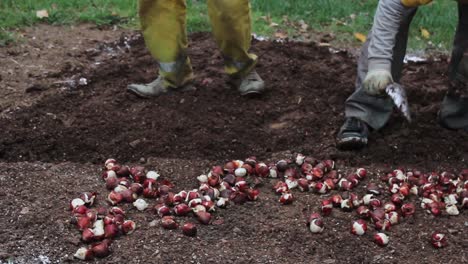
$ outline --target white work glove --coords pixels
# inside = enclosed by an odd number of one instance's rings
[[[385,91],[386,87],[392,83],[393,83],[393,79],[391,74],[390,71],[382,69],[377,69],[375,70],[369,70],[364,80],[363,85],[363,89],[367,94],[375,96],[384,95],[385,95]]]

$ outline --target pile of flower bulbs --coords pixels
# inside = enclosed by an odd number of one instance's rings
[[[231,203],[239,204],[256,200],[259,194],[259,190],[254,188],[257,163],[253,156],[245,161],[237,160],[228,162],[223,166],[215,166],[206,174],[198,176],[199,188],[191,190],[183,190],[174,194],[172,190],[174,185],[167,180],[161,178],[157,171],[148,171],[142,166],[130,167],[118,164],[114,159],[108,159],[105,163],[105,167],[102,177],[106,183],[106,187],[110,192],[107,199],[110,204],[115,205],[122,203],[132,203],[140,212],[150,209],[161,218],[161,226],[166,229],[176,229],[180,227],[176,217],[193,215],[201,224],[210,224],[213,212],[218,208],[225,208]],[[195,236],[197,232],[196,225],[187,221],[181,228],[183,233],[188,236]],[[157,203],[150,206],[144,198],[157,199]]]
[[[73,215],[70,222],[76,226],[81,231],[81,239],[84,243],[89,244],[88,246],[79,248],[73,257],[83,260],[90,260],[95,257],[102,258],[108,256],[110,253],[110,245],[112,240],[123,234],[127,235],[132,233],[135,229],[136,225],[134,221],[125,219],[125,213],[121,208],[117,207],[105,208],[107,207],[91,208],[96,198],[96,193],[86,192],[80,194],[78,198],[71,200],[70,205],[70,209]]]
[[[295,200],[291,190],[297,188],[303,192],[312,192],[320,194],[326,194],[333,190],[338,189],[346,191],[350,191],[358,185],[360,181],[364,179],[367,173],[365,169],[360,168],[356,172],[349,175],[345,179],[335,168],[335,164],[333,160],[328,160],[320,161],[311,157],[307,157],[301,154],[297,154],[295,160],[281,160],[275,163],[269,165],[269,177],[281,179],[273,185],[274,192],[280,195],[279,202],[283,204],[290,204]],[[343,207],[348,207],[351,198],[343,201]]]
[[[419,198],[422,209],[436,217],[441,215],[454,216],[459,215],[461,210],[468,208],[468,169],[462,170],[458,175],[447,172],[438,173],[434,172],[425,174],[417,170],[413,171],[409,170],[397,169],[385,174],[381,178],[382,181],[387,183],[388,190],[391,194],[391,201],[399,209],[402,216],[412,215],[415,210],[415,206],[410,203],[403,203],[412,195]],[[432,245],[437,248],[445,247],[447,243],[445,235],[435,232],[431,238]]]
[[[419,171],[405,171],[401,169],[397,169],[390,173],[388,173],[381,177],[383,181],[388,184],[389,190],[392,195],[392,200],[397,202],[402,201],[407,198],[409,194],[419,196],[421,201],[420,205],[428,213],[437,216],[444,214],[454,216],[459,215],[460,210],[468,208],[468,168],[457,175],[449,172],[443,172],[439,174],[434,172],[428,174],[424,174]]]
[[[356,235],[364,235],[367,230],[367,223],[372,224],[379,233],[374,235],[374,241],[381,246],[387,245],[389,239],[387,234],[393,226],[399,224],[401,219],[413,216],[416,210],[415,205],[409,200],[412,195],[418,197],[421,201],[421,207],[435,216],[443,214],[450,215],[458,215],[460,210],[468,207],[468,170],[464,170],[458,176],[447,172],[424,174],[418,171],[406,171],[398,169],[382,176],[381,180],[388,184],[388,188],[383,190],[376,184],[371,182],[366,186],[367,194],[361,197],[354,193],[350,192],[345,193],[344,197],[339,194],[335,194],[328,199],[322,201],[321,208],[322,216],[330,215],[333,207],[338,207],[345,211],[355,211],[360,219],[352,223],[351,232]],[[323,221],[320,214],[314,213],[308,218],[308,226],[313,233],[323,232]],[[431,238],[432,245],[437,248],[447,246],[446,235],[434,232]],[[347,178],[357,177],[361,173],[366,174],[364,169],[357,169],[355,175],[351,174]],[[385,195],[388,200],[380,199],[378,195]]]
[[[297,153],[295,160],[281,160],[274,164],[270,164],[269,168],[270,172],[270,177],[284,179],[279,181],[274,184],[273,188],[276,193],[280,195],[279,202],[285,205],[294,202],[294,197],[291,190],[297,188],[303,192],[313,192],[319,194],[326,194],[333,190],[339,190],[344,191],[344,195],[336,194],[327,199],[323,200],[321,204],[321,214],[317,213],[312,213],[307,220],[307,226],[312,233],[321,233],[324,229],[324,222],[322,216],[327,216],[331,214],[333,207],[337,207],[344,211],[349,212],[354,210],[361,211],[368,218],[375,213],[376,226],[383,225],[382,230],[386,230],[388,222],[378,221],[386,215],[380,216],[382,210],[372,211],[370,210],[382,207],[381,201],[371,196],[365,196],[366,199],[362,199],[355,193],[351,192],[360,182],[366,178],[367,172],[366,168],[360,168],[344,177],[336,170],[334,161],[330,160],[320,161]],[[365,221],[361,219],[352,224],[352,233],[362,235],[367,231],[367,226]],[[378,244],[383,246],[388,244],[388,237],[383,233],[378,233],[374,235],[374,241]],[[377,185],[369,184],[368,191],[372,193],[379,193]]]

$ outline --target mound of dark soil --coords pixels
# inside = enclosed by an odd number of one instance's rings
[[[344,172],[363,166],[370,170],[369,181],[378,182],[379,171],[395,166],[419,169],[425,171],[448,169],[458,171],[468,164],[468,134],[444,130],[437,125],[435,120],[439,104],[444,94],[447,63],[442,61],[406,65],[403,82],[407,85],[415,122],[408,126],[397,114],[385,129],[372,135],[369,147],[359,152],[341,152],[336,149],[334,138],[343,120],[344,101],[352,93],[355,73],[355,60],[346,52],[330,52],[328,48],[302,43],[254,42],[252,50],[260,56],[258,71],[267,83],[269,90],[264,96],[257,98],[244,98],[226,85],[227,77],[223,74],[221,57],[209,34],[192,34],[189,52],[197,75],[195,92],[175,93],[148,100],[139,99],[125,92],[126,84],[134,82],[149,82],[157,75],[157,68],[139,36],[135,35],[110,44],[67,51],[67,45],[56,44],[56,53],[45,51],[37,55],[14,53],[11,57],[20,64],[32,64],[35,58],[49,58],[48,67],[56,66],[55,73],[36,76],[32,73],[15,77],[1,73],[10,86],[17,82],[27,88],[28,104],[1,104],[18,106],[1,112],[0,119],[0,223],[0,263],[9,259],[19,263],[77,262],[71,256],[81,244],[79,234],[69,222],[68,201],[82,191],[98,191],[98,203],[103,204],[107,193],[99,177],[101,164],[106,158],[114,157],[126,164],[144,163],[175,183],[177,190],[196,188],[195,177],[214,165],[230,159],[243,159],[254,154],[262,161],[273,161],[297,152],[318,158],[334,158]],[[132,235],[120,238],[113,243],[111,256],[97,262],[106,263],[421,263],[463,263],[467,261],[466,249],[468,245],[466,209],[457,217],[430,217],[418,206],[416,216],[392,228],[389,245],[382,249],[370,241],[374,230],[361,237],[350,234],[350,224],[357,216],[334,209],[331,217],[325,218],[325,232],[312,235],[305,226],[305,216],[318,208],[323,196],[295,191],[297,200],[290,206],[281,206],[271,188],[272,182],[266,180],[258,201],[217,211],[215,215],[216,225],[199,226],[198,237],[189,239],[179,232],[161,229],[158,217],[149,212],[142,213],[124,204],[128,218],[137,221],[138,228]],[[427,239],[434,230],[442,230],[449,237],[449,247],[439,250],[433,249]],[[71,30],[65,43],[83,41],[89,29]],[[76,85],[80,78],[87,78],[88,85]],[[362,196],[366,180],[355,191]],[[0,101],[11,100],[7,93],[0,92],[5,98]],[[42,39],[42,46],[47,48],[48,40]],[[52,32],[60,32],[61,28],[53,28]],[[73,34],[85,30],[84,35]],[[70,54],[66,59],[60,54]],[[29,85],[30,78],[36,81]]]
[[[1,121],[3,125],[0,131],[0,159],[7,161],[54,161],[99,162],[110,156],[127,161],[136,161],[143,157],[224,160],[228,158],[244,158],[252,154],[264,159],[273,153],[288,150],[319,156],[330,156],[362,165],[374,163],[419,165],[432,168],[447,164],[457,164],[467,158],[468,141],[465,133],[444,130],[436,124],[435,117],[444,92],[446,62],[431,62],[420,65],[411,64],[406,69],[403,82],[407,85],[415,122],[409,126],[398,116],[383,130],[373,135],[369,148],[357,153],[338,152],[335,148],[334,137],[343,120],[343,103],[353,89],[356,62],[345,52],[331,53],[328,48],[300,43],[254,42],[252,50],[260,56],[258,71],[268,85],[269,91],[261,98],[244,98],[226,85],[227,77],[223,74],[221,57],[209,34],[194,34],[190,43],[190,54],[197,76],[195,92],[175,93],[148,100],[142,100],[125,92],[126,84],[134,82],[150,82],[158,71],[140,36],[125,42],[132,47],[125,53],[108,53],[108,49],[119,50],[125,49],[124,41],[92,53],[83,51],[83,57],[89,60],[88,66],[70,73],[86,77],[90,85],[60,90],[53,94]]]

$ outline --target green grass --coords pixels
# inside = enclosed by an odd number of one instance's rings
[[[289,19],[296,20],[302,19],[311,26],[314,31],[321,32],[333,32],[336,38],[336,41],[351,44],[356,42],[353,36],[355,32],[366,34],[372,25],[373,17],[377,4],[376,0],[305,0],[283,1],[261,0],[252,1],[253,8],[257,13],[268,14],[272,17],[275,22],[281,21],[282,16],[288,15]],[[421,7],[418,12],[412,25],[410,36],[410,49],[425,49],[435,47],[439,49],[450,49],[457,20],[456,5],[454,1],[439,0],[430,5]],[[431,32],[431,36],[429,40],[421,38],[420,28],[424,28]],[[282,4],[273,4],[273,2],[278,2]]]
[[[376,0],[252,0],[254,29],[257,34],[271,36],[278,30],[286,31],[290,36],[301,35],[293,23],[302,20],[309,25],[310,32],[330,32],[334,35],[332,44],[357,46],[361,44],[352,36],[356,32],[366,34],[371,26],[377,2]],[[20,28],[33,25],[37,23],[47,23],[57,25],[80,23],[94,23],[100,25],[117,25],[134,28],[138,28],[137,5],[137,0],[0,0],[0,45],[16,40],[14,32]],[[443,50],[450,49],[456,22],[456,5],[454,1],[439,0],[428,6],[421,8],[412,26],[410,44],[410,49],[424,50],[431,49]],[[210,27],[204,0],[188,0],[189,9],[188,22],[188,28],[189,32],[200,31],[209,31]],[[40,19],[36,17],[36,10],[46,9],[50,13],[48,18]],[[420,28],[424,28],[431,32],[431,36],[428,40],[421,37]],[[271,22],[278,24],[278,26],[271,27]]]
[[[136,1],[128,0],[19,0],[2,0],[0,3],[0,27],[7,28],[13,28],[29,26],[39,22],[43,22],[53,24],[68,24],[80,22],[88,22],[95,23],[99,25],[123,23],[128,23],[131,21],[136,21],[136,12],[137,6]],[[46,9],[50,17],[41,19],[36,17],[36,11]]]

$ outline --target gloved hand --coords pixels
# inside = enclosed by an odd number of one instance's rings
[[[364,80],[363,84],[363,88],[365,92],[371,95],[377,96],[385,94],[385,90],[388,85],[394,82],[391,73],[387,70],[381,69],[377,69],[375,70],[369,70]]]
[[[431,0],[401,0],[401,3],[406,7],[417,7],[421,5],[425,5],[433,1]]]

